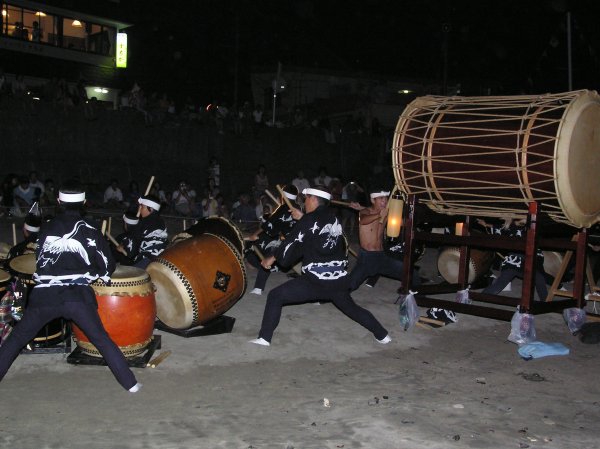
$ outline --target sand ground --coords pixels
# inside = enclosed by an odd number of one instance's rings
[[[121,389],[106,367],[70,365],[66,361],[67,354],[33,354],[20,356],[0,385],[0,448],[157,448],[286,448],[410,448],[600,448],[600,402],[598,345],[584,345],[571,335],[560,314],[537,315],[535,323],[539,341],[564,343],[571,351],[570,355],[525,361],[519,357],[516,345],[507,341],[510,323],[464,315],[454,324],[438,329],[416,328],[406,333],[399,327],[395,280],[381,279],[374,289],[363,286],[353,295],[356,301],[374,313],[390,331],[393,342],[382,346],[366,331],[329,304],[309,304],[286,307],[270,348],[248,344],[258,331],[266,298],[246,293],[226,315],[237,318],[232,333],[187,339],[157,330],[155,334],[162,335],[162,351],[171,350],[172,354],[156,368],[134,368],[135,374],[145,387],[134,395]],[[269,280],[268,289],[289,280],[284,273],[275,273]],[[434,272],[426,254],[424,271]],[[256,271],[248,271],[250,291]],[[520,286],[513,283],[513,294]]]

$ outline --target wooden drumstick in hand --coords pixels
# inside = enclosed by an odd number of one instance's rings
[[[144,196],[147,196],[149,193],[154,182],[156,176],[152,175],[146,189]],[[138,210],[136,215],[139,219],[141,212],[141,208],[142,207],[138,206]]]
[[[279,200],[267,189],[265,189],[265,192],[269,197],[276,205],[280,204]]]
[[[285,194],[284,191],[280,185],[279,184],[276,186],[282,198],[288,207],[288,208],[293,209],[294,209],[294,207],[291,203],[289,199]]]
[[[127,252],[125,250],[112,236],[109,232],[106,235],[111,242],[115,245],[117,251],[118,251],[124,255],[127,256]]]

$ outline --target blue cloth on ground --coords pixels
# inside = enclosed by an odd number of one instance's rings
[[[518,352],[520,356],[527,360],[556,355],[568,355],[570,351],[566,346],[560,343],[546,343],[538,341],[529,343],[519,346]]]

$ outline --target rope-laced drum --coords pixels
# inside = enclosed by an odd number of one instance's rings
[[[399,188],[407,194],[412,194],[435,211],[448,214],[494,217],[525,217],[529,203],[535,201],[556,221],[579,227],[589,227],[600,220],[600,104],[600,96],[595,92],[582,90],[573,92],[535,96],[489,97],[420,97],[408,105],[397,123],[393,144],[393,170]]]

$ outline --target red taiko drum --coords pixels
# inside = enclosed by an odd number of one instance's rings
[[[130,358],[142,354],[152,339],[156,313],[156,305],[153,287],[147,272],[139,268],[127,266],[118,266],[111,278],[110,286],[99,280],[91,285],[95,292],[98,305],[98,312],[101,320],[108,334],[126,357]],[[73,332],[76,343],[84,354],[96,357],[102,357],[97,349],[77,326],[73,324]]]
[[[526,216],[529,203],[535,201],[553,220],[577,227],[589,227],[600,220],[600,108],[600,97],[595,91],[582,91],[532,96],[488,97],[420,97],[409,104],[400,117],[393,140],[393,168],[397,185],[404,193],[413,195],[436,212],[457,215],[522,218]]]

